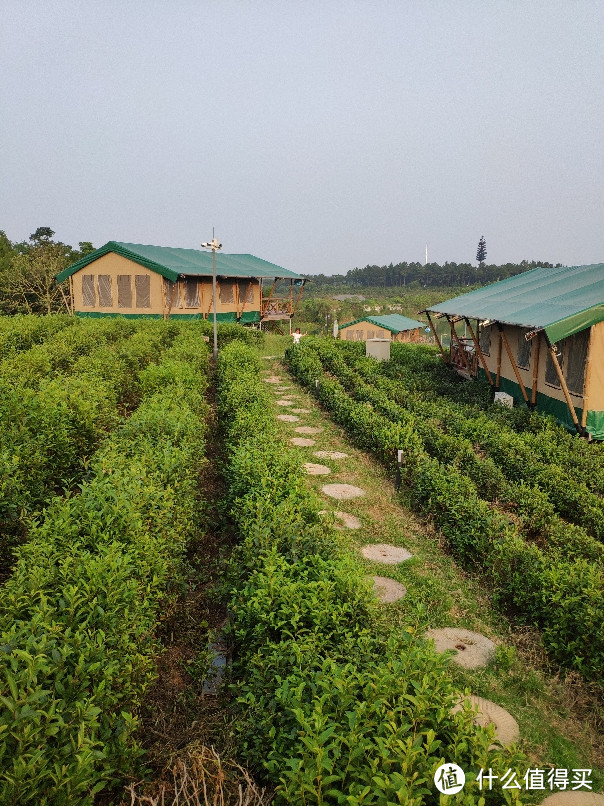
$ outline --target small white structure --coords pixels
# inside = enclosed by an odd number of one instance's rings
[[[385,361],[390,360],[390,346],[391,342],[390,339],[376,338],[366,340],[366,357],[372,357],[379,361]]]

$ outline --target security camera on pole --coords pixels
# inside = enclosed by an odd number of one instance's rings
[[[218,355],[217,340],[217,312],[216,289],[216,251],[222,248],[222,244],[220,244],[213,234],[213,238],[211,242],[205,242],[200,245],[204,248],[211,248],[212,252],[212,283],[213,305],[213,355],[215,361]]]

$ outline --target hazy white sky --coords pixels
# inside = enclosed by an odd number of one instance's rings
[[[500,263],[527,258],[574,264],[604,262],[604,2],[598,0],[372,0],[368,2],[269,0],[98,0],[3,0],[0,24],[0,226],[12,241],[24,239],[39,226],[51,226],[63,242],[116,240],[191,248],[210,238],[214,225],[226,252],[249,252],[301,273],[341,273],[356,266],[423,259],[427,241],[431,261],[474,262],[479,236],[487,238],[488,262]]]

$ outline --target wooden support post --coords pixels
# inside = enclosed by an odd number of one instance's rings
[[[70,315],[74,315],[75,310],[75,306],[74,289],[73,275],[70,275],[69,279],[70,291]]]
[[[495,391],[499,391],[500,389],[501,372],[502,350],[502,326],[499,322],[497,324],[499,335],[497,353],[497,363],[496,376]]]
[[[585,374],[583,392],[583,405],[581,425],[583,430],[585,436],[585,432],[588,410],[589,390],[591,379],[592,358],[591,351],[593,336],[593,326],[590,330],[590,336],[587,353],[585,370]]]
[[[541,334],[537,332],[536,339],[536,345],[535,354],[533,358],[533,379],[531,397],[531,408],[535,408],[537,399],[538,381],[538,377],[540,354]]]
[[[558,360],[554,346],[548,340],[549,352],[562,389],[575,427],[578,434],[583,434],[583,429],[580,424],[577,416],[576,411],[571,399],[569,391]]]
[[[489,382],[492,387],[493,385],[493,380],[487,365],[477,337],[475,334],[473,329],[468,318],[464,316],[464,320],[468,328],[475,346],[478,356],[482,364],[484,370],[487,376]]]
[[[448,363],[449,360],[446,355],[444,351],[441,343],[439,339],[434,325],[428,311],[425,311],[429,324],[431,330],[437,344],[445,362]]]
[[[529,401],[527,392],[521,377],[517,366],[508,343],[507,338],[503,329],[503,327],[500,332],[511,364],[525,401],[528,405]]]
[[[455,329],[455,325],[450,319],[449,315],[445,315],[450,326],[452,338],[454,338],[456,342],[463,362],[467,372],[471,375],[470,369],[465,353]]]

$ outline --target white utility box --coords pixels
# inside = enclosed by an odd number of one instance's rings
[[[366,340],[366,356],[374,358],[380,361],[385,361],[390,360],[390,339],[375,338]]]
[[[514,398],[507,393],[499,391],[500,392],[495,392],[494,398],[494,402],[508,407],[513,409],[514,403]]]

